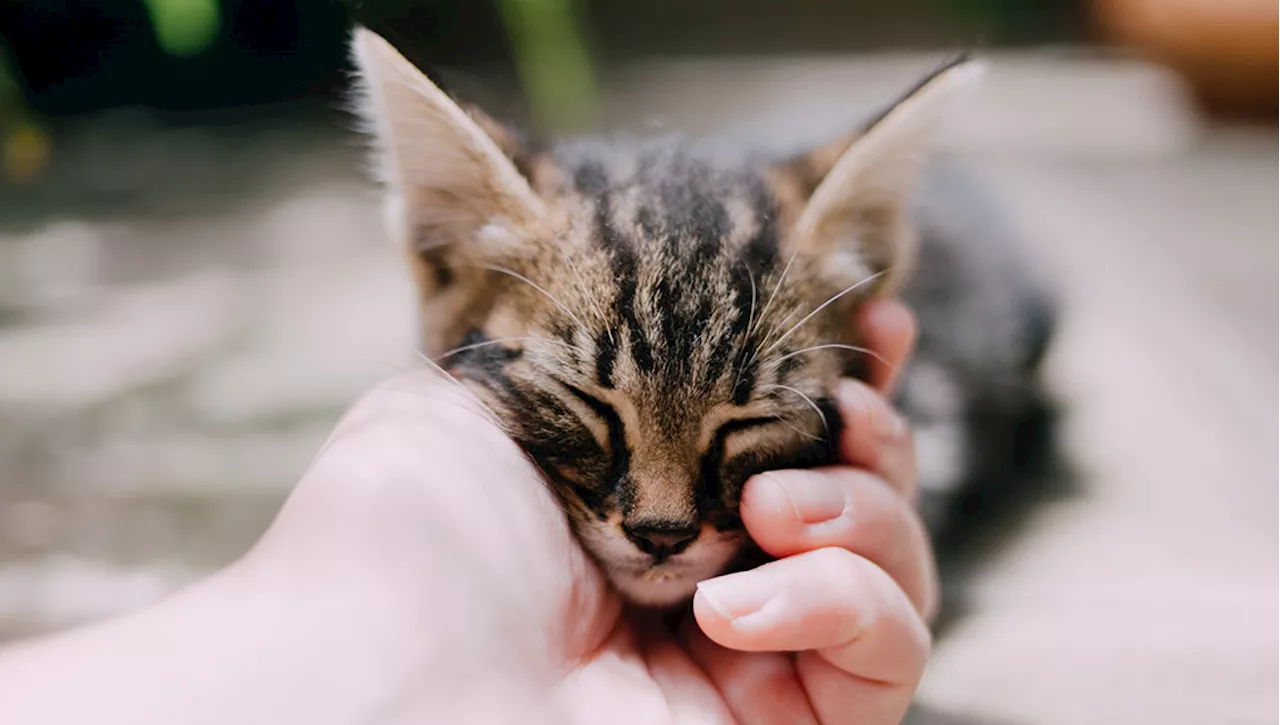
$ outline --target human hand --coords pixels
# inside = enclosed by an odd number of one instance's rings
[[[916,482],[914,450],[908,426],[886,401],[914,341],[914,318],[902,304],[881,301],[865,307],[858,321],[865,341],[886,363],[873,368],[869,384],[845,380],[837,395],[846,424],[840,450],[846,466],[817,470],[768,472],[749,481],[743,492],[742,515],[749,534],[768,553],[781,559],[754,570],[703,582],[693,603],[698,627],[688,629],[687,648],[721,698],[732,721],[740,723],[897,723],[903,717],[924,669],[931,642],[927,625],[938,605],[937,573],[924,527],[912,505]]]
[[[313,601],[332,601],[336,592],[363,586],[364,605],[388,622],[388,636],[430,643],[433,679],[417,683],[426,692],[494,691],[495,680],[532,698],[518,706],[523,718],[542,707],[551,721],[685,722],[898,722],[922,672],[930,641],[925,621],[937,603],[936,575],[924,531],[910,504],[916,477],[910,434],[883,398],[912,345],[914,318],[897,302],[868,305],[859,321],[866,341],[887,363],[874,369],[870,385],[846,380],[838,395],[847,424],[840,447],[847,466],[808,471],[777,471],[755,477],[744,488],[742,514],[749,533],[777,561],[753,571],[721,577],[702,584],[692,606],[697,623],[673,638],[646,616],[626,610],[573,539],[552,495],[535,471],[457,386],[441,381],[399,380],[363,400],[344,420],[246,567],[275,571],[255,579],[314,593]],[[488,708],[517,707],[491,695],[480,698]],[[299,585],[297,572],[312,572],[315,579]],[[467,697],[452,697],[450,705],[467,704]]]
[[[848,466],[812,471],[777,471],[755,477],[744,488],[742,514],[750,535],[779,561],[702,583],[692,605],[693,620],[674,636],[651,615],[627,610],[574,539],[554,496],[522,453],[456,383],[419,375],[385,384],[356,405],[337,428],[264,537],[241,561],[146,611],[0,652],[0,720],[26,723],[129,722],[136,725],[300,722],[341,725],[358,722],[685,723],[895,723],[902,717],[923,669],[930,640],[924,623],[936,600],[935,573],[921,527],[908,503],[915,478],[910,439],[881,397],[911,345],[913,318],[897,303],[875,303],[863,312],[864,340],[890,364],[876,371],[870,386],[850,382],[840,392],[841,410],[850,424],[841,445]]]

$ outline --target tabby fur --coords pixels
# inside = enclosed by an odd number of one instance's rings
[[[387,228],[405,255],[419,290],[422,352],[475,392],[552,483],[580,540],[624,596],[641,605],[665,606],[688,598],[697,582],[729,568],[749,546],[737,508],[742,485],[761,470],[832,464],[841,421],[831,396],[841,376],[864,374],[876,361],[863,352],[850,319],[867,299],[901,293],[922,253],[912,208],[938,124],[981,75],[981,64],[962,58],[939,69],[862,129],[796,158],[778,160],[726,155],[685,137],[580,139],[535,146],[479,111],[460,107],[380,36],[358,29],[354,46],[387,191]],[[963,417],[962,391],[946,390],[954,399],[935,417]],[[903,399],[928,413],[930,400]],[[948,481],[964,472],[942,470]]]

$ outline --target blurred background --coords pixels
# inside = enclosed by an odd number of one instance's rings
[[[346,108],[346,35],[353,19],[380,31],[454,92],[508,118],[551,132],[600,128],[713,130],[758,146],[798,147],[849,127],[959,48],[976,47],[994,63],[989,84],[947,140],[1006,207],[1033,263],[1064,298],[1063,327],[1047,371],[1066,409],[1061,443],[1074,480],[995,529],[964,565],[962,609],[942,634],[913,717],[923,723],[1275,723],[1278,703],[1277,362],[1277,6],[1268,0],[451,0],[0,0],[0,641],[138,608],[239,555],[259,535],[342,409],[370,384],[414,365],[410,285],[376,223],[377,191],[365,180],[365,147]]]

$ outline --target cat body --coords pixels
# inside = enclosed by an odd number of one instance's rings
[[[552,483],[576,534],[623,596],[641,605],[666,606],[689,598],[697,582],[729,568],[750,545],[737,512],[744,481],[763,470],[834,464],[840,421],[831,396],[841,376],[862,374],[871,363],[850,322],[858,305],[877,296],[904,292],[921,310],[921,350],[906,375],[899,402],[921,430],[921,457],[938,459],[921,480],[933,497],[953,495],[975,467],[986,442],[971,434],[970,420],[1035,370],[1023,346],[1036,335],[1020,318],[1021,292],[999,293],[973,287],[1008,282],[958,244],[951,215],[912,207],[933,128],[981,69],[963,60],[942,68],[865,128],[795,158],[779,160],[734,156],[684,138],[576,140],[536,148],[476,110],[464,111],[381,38],[361,29],[354,42],[388,189],[387,228],[404,250],[420,292],[423,352],[475,392]]]
[[[1053,406],[1039,376],[1041,364],[1052,341],[1057,311],[1049,287],[1026,265],[1011,231],[963,167],[945,161],[934,165],[918,193],[911,213],[920,235],[920,251],[914,275],[904,288],[901,297],[916,314],[919,328],[916,348],[905,368],[894,401],[911,423],[916,444],[921,513],[936,539],[977,517],[965,502],[969,496],[1005,491],[1037,481],[1049,461]]]

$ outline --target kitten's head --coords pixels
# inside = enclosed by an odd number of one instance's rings
[[[737,503],[746,478],[764,470],[832,463],[838,423],[831,396],[839,377],[854,370],[859,357],[849,321],[854,305],[894,288],[912,262],[914,245],[905,204],[944,102],[976,75],[974,64],[957,63],[932,76],[873,123],[852,136],[782,164],[719,159],[682,140],[579,142],[535,149],[477,111],[464,111],[381,38],[361,29],[354,43],[385,165],[389,230],[405,251],[419,288],[424,352],[481,395],[554,486],[579,537],[623,595],[641,604],[664,605],[687,598],[697,582],[721,571],[745,543]]]

